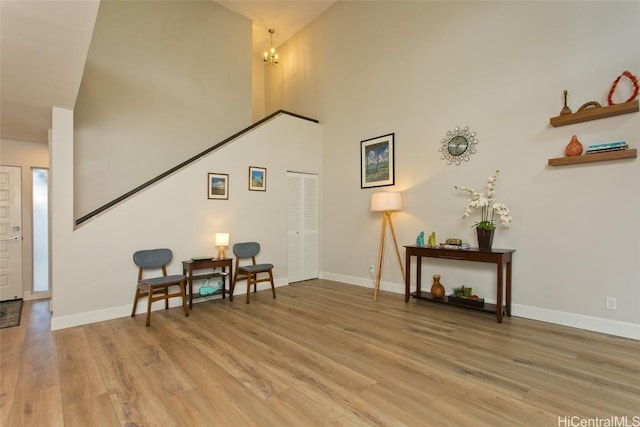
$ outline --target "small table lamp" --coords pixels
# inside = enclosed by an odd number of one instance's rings
[[[373,300],[376,301],[380,283],[383,259],[386,225],[388,222],[391,231],[396,253],[404,281],[405,277],[404,268],[401,259],[391,218],[391,211],[400,211],[402,207],[401,193],[397,192],[380,192],[372,194],[370,209],[373,212],[383,212],[383,216],[378,257],[378,267],[376,273],[376,279]]]
[[[218,259],[227,259],[226,248],[229,244],[229,233],[215,233],[215,244],[219,249],[218,253],[216,257]]]

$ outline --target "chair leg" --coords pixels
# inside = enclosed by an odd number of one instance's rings
[[[164,288],[165,309],[166,311],[169,307],[169,288],[170,287],[166,286]]]
[[[189,315],[189,311],[186,294],[185,284],[184,280],[183,282],[180,282],[180,286],[183,303],[184,312],[186,317],[190,316]]]
[[[272,272],[273,271],[269,270],[269,274],[271,286],[273,297],[274,298],[276,298],[276,294],[273,277]]]
[[[137,308],[138,300],[140,297],[141,296],[140,291],[138,287],[136,287],[136,289],[133,306],[131,317],[135,317]]]
[[[246,304],[249,304],[250,300],[250,294],[251,286],[253,279],[253,275],[249,273],[247,276],[247,287],[246,300]]]
[[[151,313],[152,299],[153,289],[150,287],[149,286],[148,295],[147,311],[146,322],[146,327],[149,327],[150,325],[150,317]]]
[[[233,296],[235,288],[237,276],[237,266],[233,277],[231,281],[229,293],[229,301],[232,302],[233,300]]]

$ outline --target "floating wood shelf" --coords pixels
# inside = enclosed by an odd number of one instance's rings
[[[583,122],[593,120],[619,115],[637,112],[639,111],[639,100],[635,100],[630,102],[595,108],[588,108],[582,111],[571,114],[560,115],[556,117],[550,118],[550,122],[551,126],[556,127]]]
[[[628,149],[626,150],[614,151],[602,153],[588,154],[583,155],[549,159],[547,164],[550,166],[560,166],[587,163],[597,162],[630,158],[637,158],[637,149]]]

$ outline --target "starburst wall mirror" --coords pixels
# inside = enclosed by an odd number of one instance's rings
[[[476,154],[476,149],[475,147],[478,142],[475,132],[471,132],[468,127],[455,127],[454,131],[448,131],[445,138],[441,139],[441,145],[439,149],[441,153],[441,159],[446,160],[448,164],[460,165],[463,162],[467,162],[472,154]]]

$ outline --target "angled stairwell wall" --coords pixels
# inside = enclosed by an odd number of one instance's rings
[[[181,261],[196,256],[215,255],[214,232],[229,232],[231,243],[249,240],[259,240],[263,246],[262,256],[275,264],[274,273],[277,286],[288,285],[286,235],[287,231],[286,174],[290,170],[320,175],[321,169],[321,126],[315,123],[288,115],[281,115],[149,187],[77,228],[74,227],[73,206],[73,111],[55,108],[53,112],[53,127],[51,135],[51,165],[52,233],[51,252],[53,303],[52,330],[130,315],[133,299],[137,270],[132,261],[133,251],[144,248],[169,247],[175,252],[169,270],[173,273],[181,272]],[[207,195],[207,176],[209,172],[229,174],[229,200],[208,200]],[[267,169],[267,192],[248,191],[248,166],[259,166]],[[158,310],[162,304],[155,303]]]

